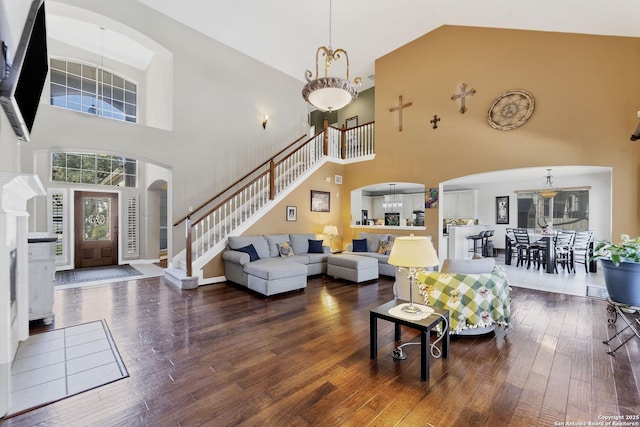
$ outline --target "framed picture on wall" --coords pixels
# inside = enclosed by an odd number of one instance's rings
[[[496,224],[509,224],[509,196],[500,196],[496,198]]]
[[[426,189],[425,198],[425,207],[426,209],[433,208],[438,208],[439,204],[439,201],[438,188],[428,188]]]
[[[297,221],[297,206],[286,206],[286,221]]]
[[[330,192],[323,191],[311,190],[311,212],[330,212]]]

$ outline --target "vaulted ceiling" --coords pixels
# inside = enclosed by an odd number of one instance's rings
[[[399,0],[332,0],[332,48],[344,48],[348,52],[351,68],[350,77],[363,77],[363,89],[374,85],[374,63],[376,59],[443,25],[457,25],[635,37],[640,37],[640,1],[636,0],[481,0]],[[304,82],[304,72],[308,69],[315,71],[315,54],[317,47],[329,45],[329,0],[271,0],[267,1],[245,0],[138,0],[143,3],[205,34]],[[489,50],[500,46],[488,46]]]

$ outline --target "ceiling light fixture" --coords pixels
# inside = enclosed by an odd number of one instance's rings
[[[547,169],[547,172],[546,181],[543,189],[538,192],[538,194],[544,198],[549,199],[551,199],[556,196],[559,192],[558,190],[553,188],[552,184],[552,180],[551,169]]]
[[[329,0],[329,47],[322,46],[317,49],[316,56],[316,68],[315,79],[311,80],[314,76],[310,69],[305,72],[305,78],[308,83],[303,87],[302,94],[306,102],[323,111],[335,111],[344,107],[357,98],[357,88],[361,83],[361,78],[357,77],[352,81],[349,80],[349,61],[347,52],[343,49],[337,49],[334,51],[332,47],[331,17],[332,11],[332,1]],[[346,61],[346,78],[336,77],[330,77],[328,73],[333,61],[339,61],[343,55]],[[319,72],[319,65],[320,55],[324,60],[324,77],[320,77]]]

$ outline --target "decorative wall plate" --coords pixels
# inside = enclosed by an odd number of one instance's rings
[[[496,129],[505,131],[515,129],[523,125],[530,117],[534,109],[534,100],[530,93],[524,90],[518,89],[509,90],[499,95],[491,104],[488,111],[488,121],[491,126]]]

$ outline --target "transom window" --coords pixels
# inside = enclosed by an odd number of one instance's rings
[[[51,180],[58,182],[77,183],[126,187],[137,187],[137,160],[107,154],[60,152],[55,152],[51,154]]]
[[[72,110],[114,119],[137,123],[137,85],[130,81],[118,75],[95,66],[58,59],[51,59],[51,91],[50,104],[56,106]]]

